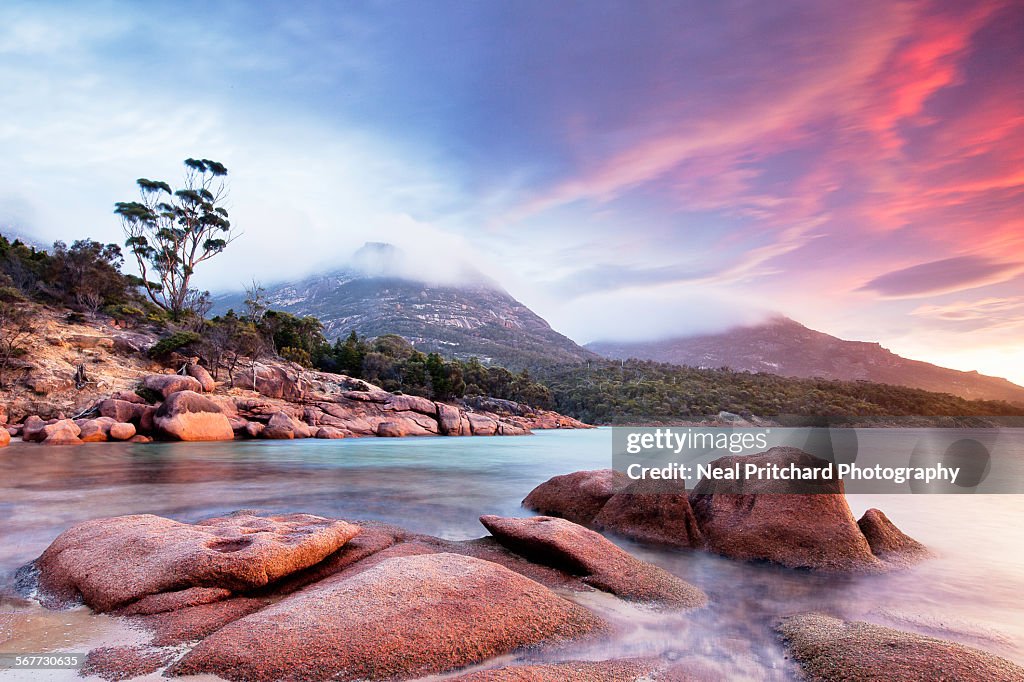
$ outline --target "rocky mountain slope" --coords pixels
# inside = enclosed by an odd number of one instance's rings
[[[301,316],[312,315],[324,322],[326,336],[330,339],[347,336],[353,329],[363,336],[371,337],[392,333],[402,335],[423,352],[437,351],[448,357],[467,359],[472,356],[513,369],[555,362],[576,362],[597,356],[554,330],[547,322],[492,281],[470,267],[464,267],[457,284],[430,284],[407,278],[403,260],[408,257],[395,247],[384,244],[368,244],[358,251],[351,267],[296,282],[267,287],[267,296],[272,308]],[[229,294],[215,299],[215,311],[241,310],[245,298],[243,294]]]
[[[808,328],[788,318],[778,317],[760,325],[735,328],[724,333],[671,339],[653,342],[627,343],[597,342],[586,345],[590,350],[614,359],[636,358],[703,368],[729,367],[735,370],[769,373],[792,377],[818,377],[845,381],[862,380],[911,387],[973,399],[1000,400],[1024,404],[1024,388],[1001,378],[950,369],[901,357],[875,343],[847,341]]]
[[[118,321],[108,318],[70,320],[66,311],[39,306],[34,312],[36,331],[26,341],[23,354],[8,369],[0,396],[0,422],[7,425],[4,435],[19,436],[23,441],[62,444],[135,438],[177,440],[227,440],[235,438],[281,438],[432,435],[521,435],[535,428],[576,428],[586,426],[571,418],[508,401],[449,404],[410,395],[393,394],[367,382],[342,375],[310,370],[278,358],[264,359],[230,377],[220,376],[217,381],[193,359],[172,354],[165,362],[156,362],[145,353],[160,337],[150,328],[125,329]],[[113,425],[134,426],[122,439],[110,430]],[[187,374],[173,373],[184,366]]]

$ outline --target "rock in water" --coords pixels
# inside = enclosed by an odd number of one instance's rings
[[[888,562],[900,564],[910,564],[929,557],[929,553],[925,546],[902,532],[892,523],[882,511],[873,508],[866,511],[858,523],[859,527],[866,539],[874,555]]]
[[[101,417],[97,419],[84,420],[79,422],[80,430],[79,438],[84,442],[104,442],[108,440],[110,427],[113,421],[105,417]]]
[[[377,425],[376,435],[382,437],[404,437],[410,435],[410,432],[405,421],[384,421]]]
[[[689,502],[683,481],[640,479],[612,496],[593,520],[591,525],[598,530],[611,532],[636,541],[673,547],[692,548],[702,547],[703,538]]]
[[[803,492],[790,494],[780,492],[780,482],[773,479],[742,478],[738,480],[716,480],[705,478],[700,481],[690,495],[690,503],[708,549],[731,558],[746,560],[765,560],[793,568],[803,568],[839,572],[880,570],[885,567],[873,554],[846,501],[841,480],[801,482],[797,488]],[[827,462],[796,448],[777,447],[760,454],[745,456],[727,456],[711,462],[714,468],[728,469],[738,462],[787,467],[792,463],[799,467],[823,467]]]
[[[110,425],[109,430],[110,437],[115,440],[125,441],[130,439],[136,435],[136,429],[134,425],[130,423],[115,423]]]
[[[266,428],[262,430],[261,437],[267,439],[274,439],[278,440],[300,438],[306,438],[310,436],[309,427],[305,424],[282,411],[279,411],[272,415],[266,426]]]
[[[172,393],[157,410],[154,416],[154,424],[163,436],[182,441],[209,441],[232,440],[234,435],[230,422],[217,404],[197,393],[189,390]]]
[[[626,475],[612,469],[581,471],[554,477],[536,487],[522,502],[523,506],[544,515],[557,516],[582,525],[589,525],[612,496],[626,488],[631,482]]]
[[[490,515],[481,517],[480,521],[502,545],[530,560],[583,576],[583,582],[626,599],[659,603],[682,607],[699,607],[706,604],[707,597],[701,590],[652,564],[637,559],[595,532],[564,519],[551,517],[511,518]]]
[[[802,614],[783,618],[777,629],[783,638],[791,655],[799,662],[809,680],[825,682],[836,680],[864,681],[871,680],[892,680],[929,682],[935,680],[955,680],[959,682],[1024,681],[1024,669],[1005,659],[977,649],[947,641],[862,622],[849,622],[819,614]]]
[[[47,425],[39,416],[33,415],[26,418],[24,422],[21,434],[23,442],[42,442],[46,437],[44,430]]]
[[[71,420],[67,419],[63,419],[46,426],[43,430],[44,437],[43,443],[49,445],[76,445],[84,442],[78,437],[82,430]]]
[[[572,639],[604,627],[603,621],[589,611],[563,599],[536,582],[491,562],[453,554],[442,553],[392,558],[351,577],[325,581],[226,626],[205,639],[167,672],[176,675],[209,673],[232,680],[256,681],[330,679],[347,681],[414,678],[449,671],[542,642]]]
[[[194,587],[219,587],[234,591],[257,588],[321,561],[359,533],[359,527],[349,523],[303,514],[263,517],[250,514],[241,514],[208,520],[192,525],[152,515],[134,515],[93,520],[78,524],[61,534],[34,563],[39,572],[39,588],[44,604],[63,607],[80,599],[97,611],[109,611],[151,595],[184,590]]]
[[[469,421],[457,407],[438,402],[436,406],[440,434],[448,436],[466,436],[471,435],[470,430]]]

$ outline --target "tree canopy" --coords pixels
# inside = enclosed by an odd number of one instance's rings
[[[126,239],[125,244],[135,257],[142,276],[142,284],[152,302],[178,320],[192,304],[203,300],[190,286],[195,269],[199,264],[222,252],[238,235],[232,228],[225,204],[228,195],[227,168],[221,163],[207,159],[188,158],[184,163],[186,169],[183,187],[175,191],[167,182],[140,178],[137,182],[141,200],[115,203],[115,213],[121,217]]]

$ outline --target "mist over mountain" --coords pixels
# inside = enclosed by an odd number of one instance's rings
[[[875,343],[843,340],[808,328],[791,319],[779,316],[761,324],[734,328],[721,333],[633,343],[597,342],[586,344],[587,348],[604,356],[616,359],[635,358],[702,368],[728,367],[732,369],[806,378],[816,377],[848,381],[861,380],[912,387],[974,399],[1002,400],[1024,404],[1024,388],[1004,379],[971,372],[964,372],[901,357]]]
[[[332,340],[356,331],[359,335],[372,337],[390,333],[402,335],[423,352],[437,351],[444,355],[465,359],[473,356],[514,369],[558,362],[574,362],[598,356],[553,330],[547,322],[509,294],[500,285],[467,263],[446,271],[445,281],[434,282],[416,278],[413,273],[424,270],[411,254],[390,244],[366,243],[344,268],[298,281],[267,286],[265,291],[272,308],[301,316],[312,315],[323,321],[325,335]],[[242,308],[245,294],[237,293],[215,297],[215,312]]]

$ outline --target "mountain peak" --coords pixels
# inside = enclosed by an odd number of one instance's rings
[[[434,286],[448,286],[458,288],[484,288],[504,293],[504,289],[469,262],[456,256],[445,263],[431,262],[425,264],[424,259],[388,242],[367,242],[353,254],[349,266],[334,274],[368,278],[394,279]]]
[[[400,269],[401,261],[405,255],[404,251],[389,243],[383,242],[367,242],[354,253],[352,260],[353,268],[366,276],[377,277],[389,277],[396,276]]]
[[[737,327],[722,333],[637,343],[598,342],[587,344],[587,348],[607,357],[618,359],[635,358],[703,368],[731,367],[736,370],[767,373],[793,377],[820,378],[848,381],[864,380],[953,394],[970,399],[990,399],[1024,403],[1024,388],[1001,378],[950,369],[901,357],[875,343],[843,340],[809,328],[785,316],[777,315],[757,325]]]
[[[470,264],[451,258],[441,278],[424,273],[432,263],[388,242],[368,242],[355,253],[345,268],[292,283],[283,283],[265,288],[270,307],[300,316],[311,315],[322,321],[328,339],[341,338],[353,330],[364,336],[400,334],[424,352],[435,351],[464,359],[472,356],[516,369],[554,362],[574,362],[598,357],[552,329],[547,322]],[[220,311],[243,304],[239,293],[218,297],[215,308]]]

